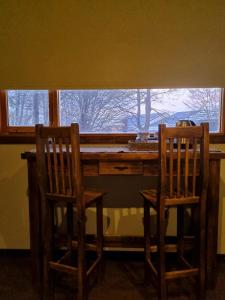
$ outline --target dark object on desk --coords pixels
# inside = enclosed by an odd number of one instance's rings
[[[183,127],[192,126],[196,126],[195,122],[191,120],[178,120],[176,123],[176,127]]]
[[[141,191],[144,201],[145,265],[146,279],[148,273],[151,272],[151,277],[157,286],[158,299],[163,300],[167,299],[167,280],[169,280],[186,277],[196,277],[197,281],[198,299],[205,300],[206,286],[206,200],[209,171],[209,135],[208,124],[204,124],[193,128],[187,127],[166,128],[162,123],[159,127],[159,182],[157,190],[147,190]],[[193,261],[189,261],[185,244],[184,221],[184,210],[187,205],[192,207],[192,212],[197,213],[197,217],[192,227],[197,228],[194,233],[195,239],[193,245],[195,249],[195,257],[197,257],[197,262]],[[166,230],[165,229],[165,210],[171,207],[177,207],[177,244],[166,245],[165,241]],[[150,206],[157,212],[157,245],[150,245],[150,239],[151,235],[150,228]],[[180,268],[169,270],[166,267],[166,252],[176,252],[178,260],[181,264]],[[197,144],[200,144],[199,154],[200,160],[199,173],[197,173]],[[157,252],[157,267],[153,262],[151,252]],[[181,140],[185,137],[186,145],[185,150],[181,152]],[[189,150],[188,144],[191,139],[192,143],[192,150]],[[174,139],[176,139],[177,146],[174,152]],[[167,138],[170,142],[168,151],[167,147]],[[193,221],[195,215],[193,214]]]
[[[147,142],[138,142],[129,140],[128,143],[128,149],[132,151],[158,151],[159,149],[159,144],[157,139],[152,139],[154,140],[150,140]],[[188,144],[186,144],[186,140],[184,143],[180,143],[181,150],[186,148],[186,146],[190,149],[194,148],[193,147],[191,140]],[[174,149],[177,149],[177,142],[174,142]],[[169,149],[169,141],[167,141],[167,149]]]
[[[102,201],[103,193],[98,191],[88,191],[84,190],[82,179],[80,156],[79,128],[78,124],[72,124],[71,127],[52,128],[41,125],[36,125],[36,152],[37,170],[38,186],[40,194],[41,218],[41,230],[43,259],[42,264],[43,272],[42,299],[45,300],[53,299],[54,295],[55,275],[55,271],[71,275],[73,279],[77,276],[78,295],[77,300],[87,300],[87,280],[91,273],[99,266],[102,259],[103,245],[103,224]],[[55,258],[54,244],[55,246],[54,218],[56,211],[57,205],[61,205],[67,209],[67,218],[66,249],[60,257]],[[86,209],[94,203],[96,204],[97,230],[96,241],[96,245],[85,243],[85,237]],[[87,264],[85,251],[96,251],[95,260],[89,265]],[[74,241],[74,209],[76,209],[77,217],[76,216],[77,241]]]

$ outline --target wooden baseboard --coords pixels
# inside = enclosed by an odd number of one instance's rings
[[[111,235],[107,235],[105,236],[104,237],[104,248],[112,248],[112,251],[115,247],[116,251],[119,247],[122,250],[126,248],[133,249],[143,250],[144,248],[144,237],[142,236],[125,236]],[[55,239],[57,239],[57,246],[64,245],[66,241],[66,237],[62,235],[61,235]],[[177,239],[173,236],[167,236],[166,239],[166,243],[175,243]],[[95,242],[95,237],[93,234],[89,234],[88,236],[87,234],[87,242],[90,243]],[[186,237],[185,240],[187,244],[193,243],[193,237]],[[155,244],[157,239],[153,237],[152,239],[152,243]]]
[[[109,235],[104,236],[104,245],[105,253],[109,253],[106,255],[111,255],[111,253],[114,253],[114,256],[119,255],[124,256],[128,254],[134,256],[139,256],[143,254],[144,250],[144,236],[127,236]],[[0,249],[0,255],[24,256],[30,256],[30,249]],[[173,236],[166,236],[166,243],[171,244],[176,243],[176,238]],[[225,261],[225,253],[223,254],[218,254],[217,256],[219,261]],[[94,235],[87,235],[87,242],[94,242]],[[193,238],[189,237],[186,240],[187,246],[193,244]],[[58,246],[62,245],[66,242],[63,238],[58,241]],[[152,242],[156,244],[156,241],[153,237]]]
[[[8,256],[29,256],[31,252],[30,249],[0,249],[0,256],[5,256],[3,255]]]
[[[115,259],[133,259],[135,260],[144,259],[144,253],[142,249],[141,250],[137,249],[127,251],[126,249],[122,248],[121,249],[111,250],[110,249],[104,252],[104,254],[106,258]],[[24,257],[29,257],[31,252],[30,249],[0,249],[0,255],[1,257],[5,256]],[[218,262],[220,262],[225,263],[225,254],[217,254],[217,258]],[[112,241],[110,241],[110,245],[112,245]]]
[[[225,264],[225,254],[217,254],[217,260],[220,262],[224,262]]]
[[[105,236],[104,237],[104,248],[121,248],[122,251],[125,248],[134,249],[134,251],[137,249],[141,251],[144,251],[144,237],[142,236],[125,236],[111,235],[107,235]],[[171,244],[176,243],[176,237],[172,236],[166,236],[166,243]],[[191,236],[187,236],[189,237],[185,237],[185,244],[188,246],[193,244],[193,237]],[[92,235],[88,235],[87,237],[88,241],[93,242],[94,236]],[[156,244],[157,239],[153,237],[152,236],[151,241],[152,244]]]

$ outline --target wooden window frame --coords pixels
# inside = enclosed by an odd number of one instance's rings
[[[5,144],[34,143],[34,126],[9,126],[8,123],[7,90],[0,90],[0,143]],[[92,134],[81,133],[81,143],[115,143],[119,144],[126,143],[130,139],[134,139],[137,135],[134,133],[90,133]],[[59,117],[59,91],[55,90],[49,90],[49,126],[55,127],[59,125],[60,122]],[[225,92],[222,88],[221,99],[220,129],[220,133],[210,133],[210,143],[218,144],[225,143]]]

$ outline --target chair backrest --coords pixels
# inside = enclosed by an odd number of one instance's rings
[[[83,189],[80,156],[80,148],[79,125],[75,123],[68,127],[58,127],[52,128],[41,125],[36,125],[36,149],[37,171],[39,186],[42,194],[47,195],[63,196],[71,197],[75,196],[80,199],[83,191]]]
[[[160,167],[159,194],[160,198],[167,197],[171,198],[178,197],[199,196],[207,191],[209,160],[209,131],[207,123],[204,123],[199,126],[181,127],[168,127],[164,124],[159,124],[159,151]],[[198,179],[198,183],[196,183],[197,177]]]

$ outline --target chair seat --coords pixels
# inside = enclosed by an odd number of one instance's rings
[[[168,194],[165,198],[165,206],[174,206],[178,205],[191,204],[198,203],[199,201],[199,196],[195,196],[189,195],[186,196],[182,195],[178,195],[174,194],[173,197],[169,197],[169,195]],[[157,190],[155,189],[149,189],[151,190],[146,190],[140,191],[140,193],[144,198],[146,200],[150,202],[155,209],[157,205]]]
[[[105,192],[97,190],[85,190],[83,194],[83,198],[86,207],[90,206],[93,202],[95,202],[99,199],[101,199],[105,193]],[[57,204],[60,204],[60,201],[62,204],[74,202],[75,205],[76,201],[76,196],[60,194],[54,193],[55,194],[50,193],[46,193],[46,197],[48,200],[58,202]]]

